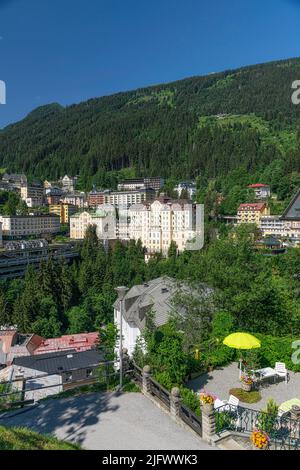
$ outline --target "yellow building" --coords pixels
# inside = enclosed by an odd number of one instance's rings
[[[62,204],[52,205],[49,206],[49,213],[52,214],[59,216],[61,225],[64,225],[69,224],[70,218],[70,217],[78,211],[78,207],[69,204],[63,203]]]
[[[237,224],[254,224],[259,225],[262,217],[270,215],[270,211],[268,207],[265,203],[247,203],[243,204],[240,204],[237,214]]]

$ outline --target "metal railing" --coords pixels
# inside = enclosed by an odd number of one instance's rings
[[[290,414],[287,413],[279,417],[277,414],[268,413],[261,411],[227,404],[215,410],[216,430],[217,434],[220,434],[224,431],[233,431],[250,436],[254,429],[266,432],[270,439],[270,449],[279,450],[300,450],[300,421],[291,418]]]

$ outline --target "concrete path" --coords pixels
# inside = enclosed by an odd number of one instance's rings
[[[37,407],[12,417],[0,418],[0,424],[8,426],[22,426],[30,428],[44,434],[55,434],[58,438],[80,443],[85,449],[100,450],[183,450],[214,449],[192,433],[178,425],[166,414],[140,393],[99,393],[61,399],[50,399],[43,402]]]

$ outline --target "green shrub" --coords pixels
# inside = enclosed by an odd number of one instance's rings
[[[173,384],[172,379],[169,374],[168,372],[157,372],[154,377],[156,381],[168,390],[171,391],[171,389],[177,384]]]
[[[180,392],[182,400],[183,405],[184,405],[192,411],[198,416],[201,416],[200,400],[198,395],[196,393],[189,389],[185,387],[180,387]]]
[[[257,351],[259,360],[261,367],[274,367],[276,362],[285,362],[287,369],[291,370],[295,372],[300,372],[300,364],[293,363],[292,356],[295,351],[292,347],[293,342],[300,339],[299,337],[291,338],[293,337],[275,337],[270,335],[254,334],[261,342],[261,347]]]
[[[266,408],[262,410],[258,417],[258,429],[265,432],[269,435],[271,436],[275,432],[276,428],[276,424],[278,413],[278,406],[274,400],[270,399],[267,404]]]
[[[223,431],[223,430],[227,430],[231,429],[234,422],[234,415],[229,411],[221,411],[223,412],[218,412],[215,414],[216,420],[216,433],[219,433]]]

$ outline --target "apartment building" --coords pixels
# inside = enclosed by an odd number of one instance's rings
[[[244,203],[239,206],[237,214],[237,224],[255,224],[259,227],[261,217],[271,215],[268,206],[264,203]]]
[[[65,204],[69,204],[75,206],[80,209],[82,209],[87,206],[86,195],[84,192],[72,192],[74,193],[69,193],[64,196],[61,198],[61,202]]]
[[[21,198],[24,202],[25,201],[28,207],[42,206],[44,202],[44,190],[43,186],[37,185],[30,185],[26,184],[26,185],[21,186],[20,192]]]
[[[282,220],[280,216],[275,215],[271,215],[267,216],[262,216],[259,223],[259,228],[263,236],[264,237],[268,236],[272,236],[281,238],[285,238],[290,236],[290,224],[286,221]]]
[[[70,217],[78,212],[78,208],[76,206],[69,204],[60,203],[60,204],[49,205],[49,213],[57,216],[60,217],[60,223],[63,225],[69,224],[70,218]]]
[[[118,190],[121,191],[132,191],[136,190],[149,188],[153,189],[157,192],[163,187],[164,183],[164,179],[160,177],[149,177],[145,178],[136,178],[128,179],[124,180],[118,184]]]
[[[90,192],[88,196],[88,206],[91,207],[96,207],[105,203],[105,193],[104,191],[100,191],[94,190]]]
[[[63,195],[63,193],[61,189],[57,187],[51,186],[53,187],[47,188],[45,189],[45,193],[46,201],[48,205],[58,205]]]
[[[253,190],[255,194],[255,197],[257,200],[266,199],[271,195],[270,187],[269,185],[257,183],[258,184],[254,184],[248,185],[248,188]]]
[[[42,236],[54,234],[58,233],[60,230],[60,220],[58,216],[52,215],[30,215],[26,216],[0,216],[0,223],[2,223],[2,229],[3,237],[10,239],[17,239],[28,236]]]
[[[187,203],[184,201],[171,201],[165,202],[162,200],[157,200],[149,204],[137,204],[130,207],[128,211],[129,218],[128,233],[130,239],[141,240],[143,245],[147,250],[148,255],[160,252],[164,255],[166,255],[172,241],[176,242],[179,252],[184,250],[188,241],[192,239],[196,236],[196,204]]]
[[[62,189],[64,193],[71,193],[75,191],[76,181],[76,177],[70,177],[67,175],[66,175],[60,180],[62,187]]]
[[[8,184],[10,189],[13,190],[18,190],[19,193],[21,189],[21,186],[27,185],[27,178],[25,174],[9,174],[5,173],[2,178],[2,181],[7,184]]]
[[[103,210],[99,210],[88,211],[84,211],[80,213],[73,214],[70,218],[70,238],[79,240],[84,239],[87,228],[92,225],[95,225],[96,227],[98,238],[102,240],[108,240],[116,238],[116,220],[114,214]]]
[[[153,201],[155,198],[155,190],[151,188],[146,188],[142,189],[123,191],[104,191],[104,202],[107,204],[117,205],[118,206],[129,207],[134,204],[139,204],[144,202]]]

